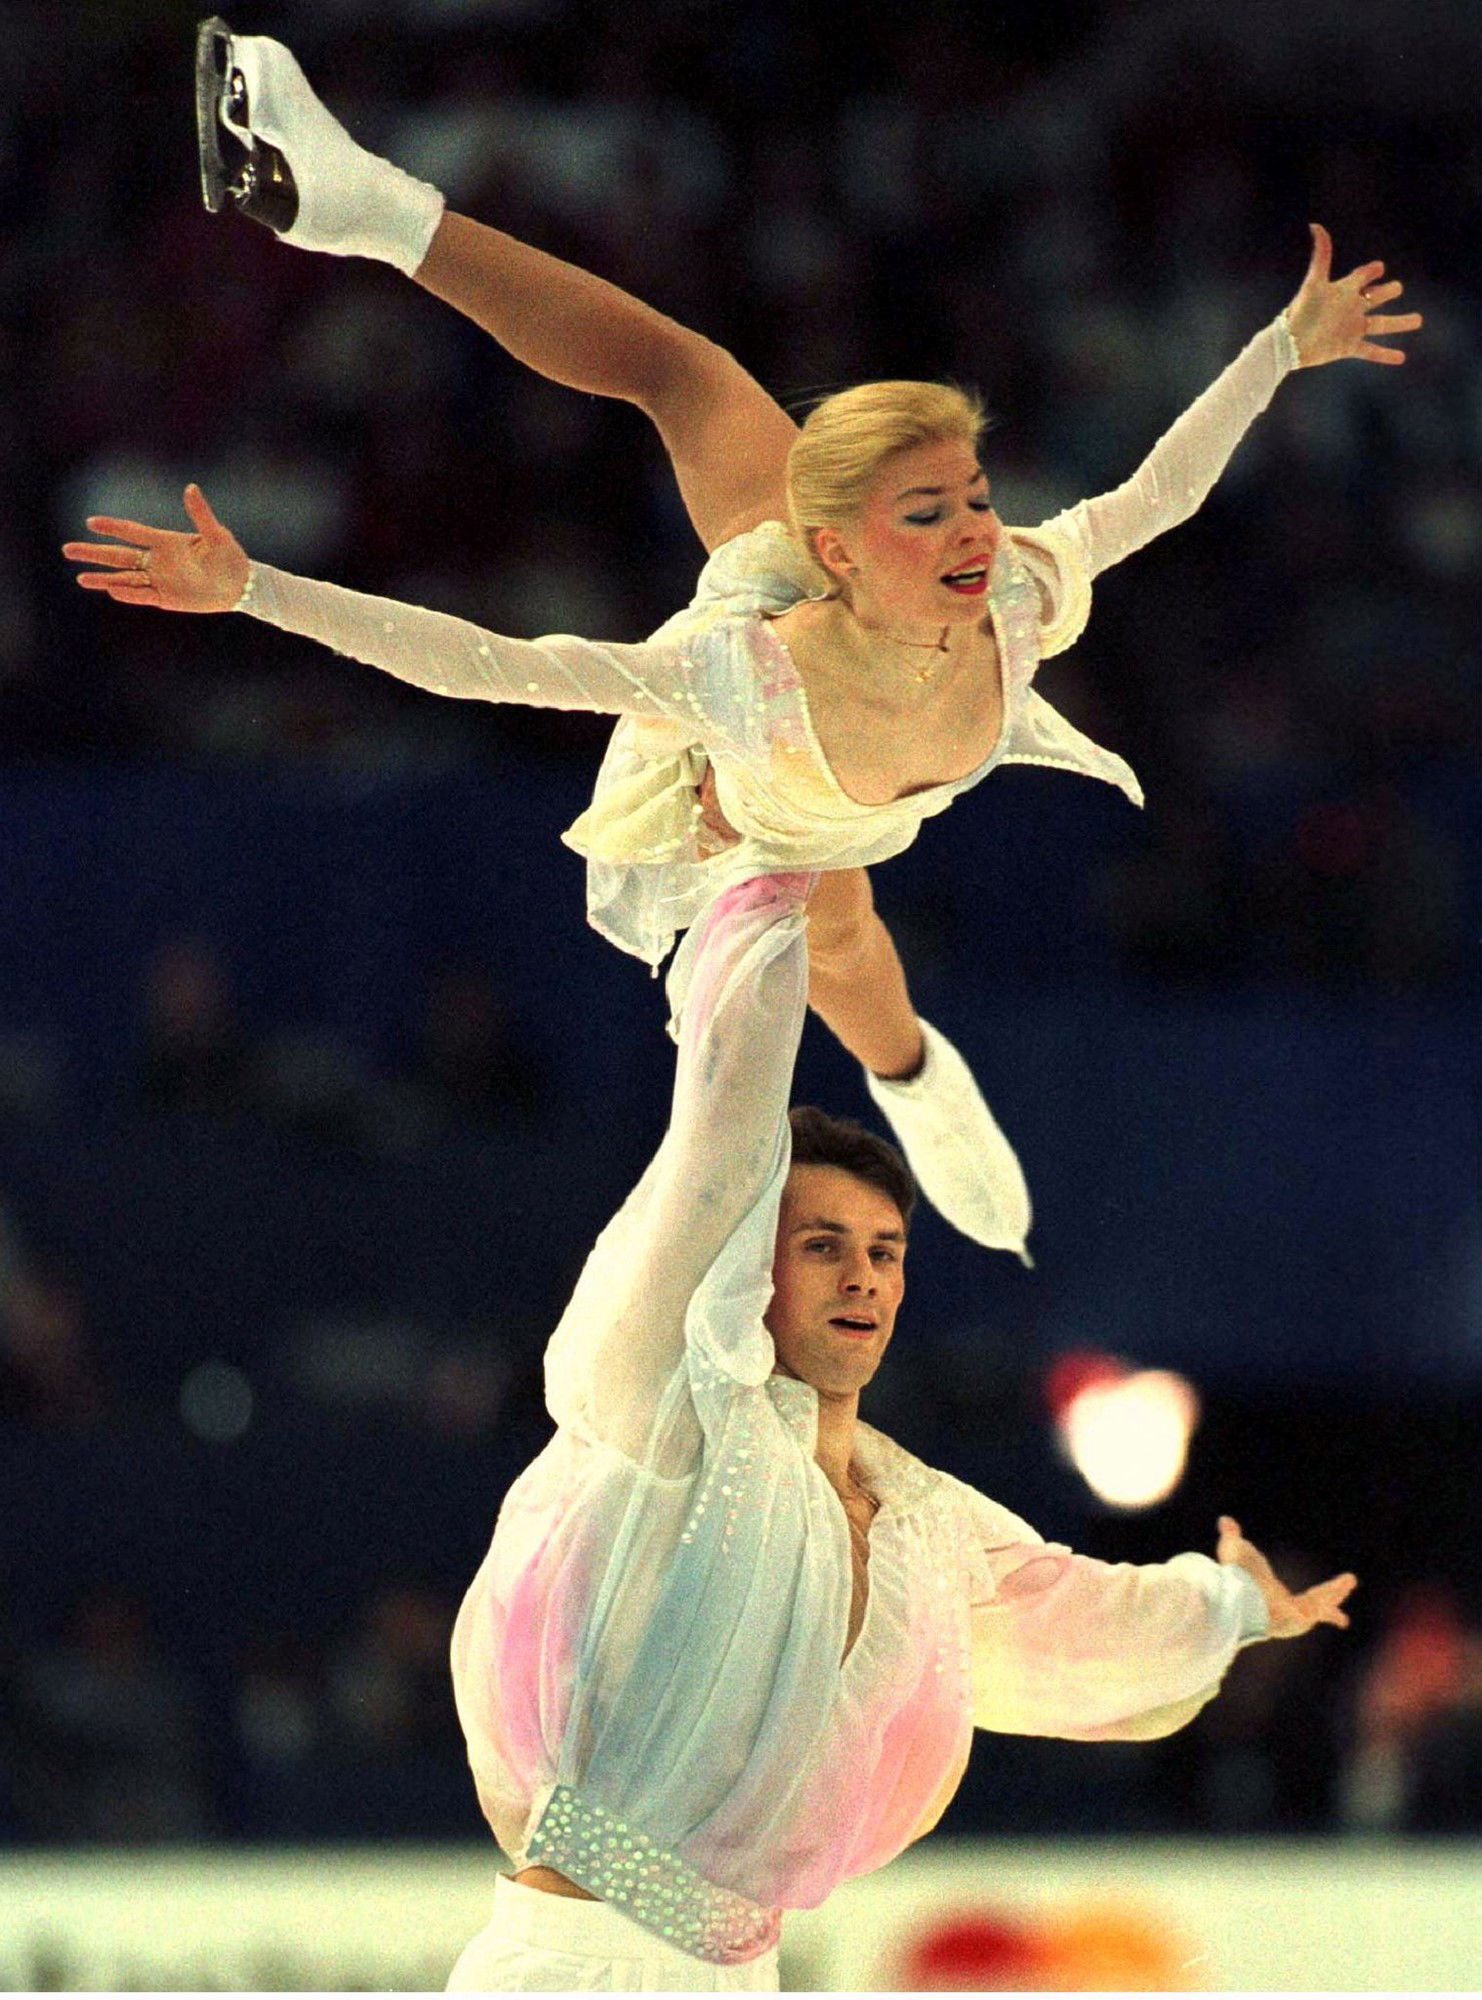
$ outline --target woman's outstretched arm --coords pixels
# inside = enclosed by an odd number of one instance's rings
[[[697,730],[703,719],[690,661],[677,644],[607,644],[564,635],[524,641],[484,630],[461,618],[299,577],[251,561],[233,535],[216,517],[198,486],[185,491],[185,505],[195,532],[172,531],[117,517],[92,517],[87,525],[108,542],[64,544],[63,554],[83,567],[76,579],[84,589],[105,592],[118,602],[183,613],[217,613],[239,609],[439,695],[592,712],[666,718]]]
[[[1045,526],[1070,534],[1089,573],[1096,575],[1195,513],[1218,479],[1249,426],[1266,407],[1280,382],[1293,370],[1349,358],[1392,366],[1404,363],[1405,352],[1380,340],[1412,332],[1423,324],[1419,313],[1389,315],[1375,310],[1401,297],[1401,283],[1384,280],[1384,264],[1367,262],[1337,281],[1331,278],[1332,243],[1327,231],[1314,223],[1312,258],[1300,289],[1282,315],[1256,337],[1167,432],[1131,478],[1112,492],[1084,501]]]

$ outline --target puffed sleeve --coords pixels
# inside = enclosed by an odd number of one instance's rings
[[[1257,335],[1168,430],[1131,477],[1113,491],[1084,501],[1033,530],[1057,556],[1068,543],[1088,580],[1197,512],[1252,423],[1266,408],[1280,383],[1298,364],[1296,349],[1284,313]]]
[[[1080,537],[1062,524],[1063,517],[1031,529],[1010,529],[1017,554],[1037,586],[1039,601],[1038,653],[1042,660],[1067,650],[1080,637],[1089,620],[1092,600],[1092,576]]]
[[[803,911],[811,876],[773,875],[745,881],[721,895],[687,935],[670,973],[669,992],[680,1043],[669,1128],[643,1179],[595,1246],[545,1356],[547,1403],[555,1422],[641,1458],[649,1446],[660,1404],[679,1395],[688,1405],[696,1378],[756,1387],[769,1377],[775,1357],[763,1319],[769,1300],[777,1213],[790,1156],[787,1108],[807,997],[807,958]],[[675,1445],[674,1408],[668,1407],[668,1445]]]
[[[458,617],[351,590],[253,563],[238,610],[289,632],[304,636],[428,691],[457,698],[653,718],[695,726],[702,712],[689,653],[682,640],[655,640],[634,644],[596,642],[563,633],[526,641],[492,633]]]
[[[1238,1648],[1266,1634],[1266,1611],[1259,1590],[1245,1570],[1190,1552],[1158,1565],[1108,1564],[1046,1542],[1021,1519],[964,1487],[966,1532],[971,1536],[969,1571],[977,1579],[970,1611],[975,1725],[998,1732],[1089,1740],[1138,1740],[1165,1735],[1183,1726],[1214,1696]]]

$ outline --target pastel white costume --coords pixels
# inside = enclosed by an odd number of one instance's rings
[[[770,871],[869,866],[909,847],[921,823],[1004,762],[1047,765],[1109,781],[1140,803],[1141,793],[1128,765],[1077,731],[1031,687],[1039,660],[1070,645],[1085,626],[1094,576],[1197,510],[1244,433],[1297,360],[1284,316],[1258,335],[1164,436],[1131,480],[1030,530],[1009,530],[990,579],[989,611],[998,640],[1005,703],[1001,740],[969,775],[884,805],[861,805],[843,791],[822,753],[796,666],[771,619],[815,589],[816,575],[784,525],[769,522],[719,548],[704,568],[693,603],[643,643],[619,645],[558,634],[528,641],[494,635],[464,620],[253,565],[240,608],[440,694],[611,713],[620,716],[592,801],[566,838],[588,857],[588,909],[593,924],[616,943],[655,966],[715,894],[733,882]],[[695,791],[707,758],[714,771],[719,805],[742,839],[708,858],[702,855]]]
[[[594,1247],[545,1356],[546,1393],[557,1436],[507,1493],[487,1557],[462,1604],[453,1641],[454,1686],[482,1809],[513,1864],[552,1866],[658,1937],[703,1961],[738,1966],[772,1949],[783,1909],[817,1905],[842,1881],[880,1866],[934,1825],[962,1777],[973,1728],[1091,1739],[1150,1737],[1181,1726],[1213,1695],[1239,1644],[1264,1632],[1262,1598],[1246,1573],[1189,1553],[1160,1566],[1108,1566],[1047,1543],[1012,1513],[862,1426],[855,1461],[880,1504],[869,1536],[868,1609],[846,1657],[851,1595],[850,1537],[843,1508],[815,1460],[817,1397],[802,1381],[777,1375],[765,1315],[780,1197],[789,1162],[788,1098],[807,997],[803,905],[811,878],[767,876],[728,889],[688,933],[669,976],[680,1046],[670,1127],[654,1161]]]
[[[880,1507],[869,1534],[868,1606],[855,1642],[847,1646],[852,1580],[848,1521],[816,1461],[817,1395],[779,1375],[764,1317],[789,1142],[786,1109],[807,993],[803,870],[871,865],[909,846],[921,821],[1005,760],[1051,764],[1104,778],[1139,796],[1127,766],[1077,733],[1031,690],[1036,662],[1079,634],[1096,572],[1193,511],[1295,357],[1282,321],[1249,346],[1119,491],[1006,540],[989,587],[1005,700],[1001,740],[975,773],[884,807],[858,805],[827,767],[792,658],[768,619],[807,593],[812,572],[776,522],[715,552],[692,605],[642,645],[500,638],[457,619],[252,567],[241,608],[441,693],[620,714],[592,806],[569,835],[589,859],[589,912],[599,929],[655,966],[686,928],[669,980],[680,1050],[671,1123],[655,1160],[595,1246],[545,1356],[555,1439],[510,1490],[453,1635],[455,1691],[483,1811],[514,1865],[547,1864],[603,1900],[592,1910],[504,1891],[487,1939],[459,1959],[455,1988],[517,1990],[566,1985],[649,1984],[623,1922],[727,1976],[693,1982],[712,1991],[772,1987],[781,1910],[819,1904],[839,1882],[881,1865],[934,1825],[962,1776],[973,1727],[1089,1738],[1155,1736],[1180,1726],[1213,1694],[1238,1645],[1264,1630],[1262,1598],[1247,1574],[1189,1554],[1162,1566],[1105,1566],[1046,1543],[1012,1514],[863,1427],[855,1458]],[[249,129],[289,149],[295,120],[319,133],[293,168],[347,159],[285,50],[234,37],[257,113]],[[708,757],[737,845],[704,856],[693,789]],[[305,207],[299,241],[354,252],[335,210]],[[430,192],[391,260],[413,270],[437,211]]]

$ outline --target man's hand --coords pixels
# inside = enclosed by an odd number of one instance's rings
[[[1223,1564],[1242,1567],[1254,1579],[1266,1603],[1269,1621],[1268,1638],[1287,1639],[1302,1636],[1320,1622],[1347,1629],[1351,1621],[1341,1607],[1358,1582],[1352,1573],[1343,1573],[1295,1595],[1280,1582],[1263,1553],[1243,1537],[1239,1524],[1231,1516],[1220,1517],[1217,1559]]]
[[[697,846],[702,861],[740,843],[741,836],[725,817],[719,803],[713,768],[707,763],[704,775],[696,790],[701,813]]]
[[[116,517],[90,517],[86,525],[94,532],[115,538],[110,543],[65,543],[61,552],[75,563],[95,565],[79,574],[76,581],[85,589],[106,591],[113,599],[176,612],[207,613],[233,610],[247,583],[249,564],[244,550],[213,513],[198,485],[186,487],[183,505],[197,532],[171,531]]]
[[[1397,281],[1382,282],[1385,268],[1382,262],[1368,262],[1338,281],[1330,278],[1333,249],[1331,236],[1321,224],[1312,223],[1313,251],[1303,284],[1287,309],[1287,320],[1303,368],[1350,357],[1391,366],[1405,362],[1404,350],[1376,344],[1375,337],[1407,334],[1421,328],[1422,316],[1416,313],[1381,315],[1375,309],[1399,299],[1404,287]]]

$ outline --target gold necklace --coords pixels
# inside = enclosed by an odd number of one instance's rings
[[[938,638],[931,642],[911,641],[869,625],[855,615],[857,621],[864,632],[893,644],[942,656],[948,654],[948,638],[950,627],[944,624]],[[940,662],[940,657],[922,666],[907,668],[918,683],[925,685],[935,678]]]
[[[879,1500],[859,1478],[852,1466],[846,1467],[846,1479],[854,1494],[869,1508],[871,1521],[879,1509]]]
[[[847,592],[839,587],[822,594],[820,598],[811,601],[836,602],[853,618],[863,632],[891,643],[915,650],[924,650],[939,655],[947,655],[950,625],[944,624],[937,639],[929,642],[911,641],[886,632],[883,628],[872,627],[860,618],[849,599]],[[921,667],[909,669],[918,683],[927,684],[934,678],[940,664],[939,659]]]

